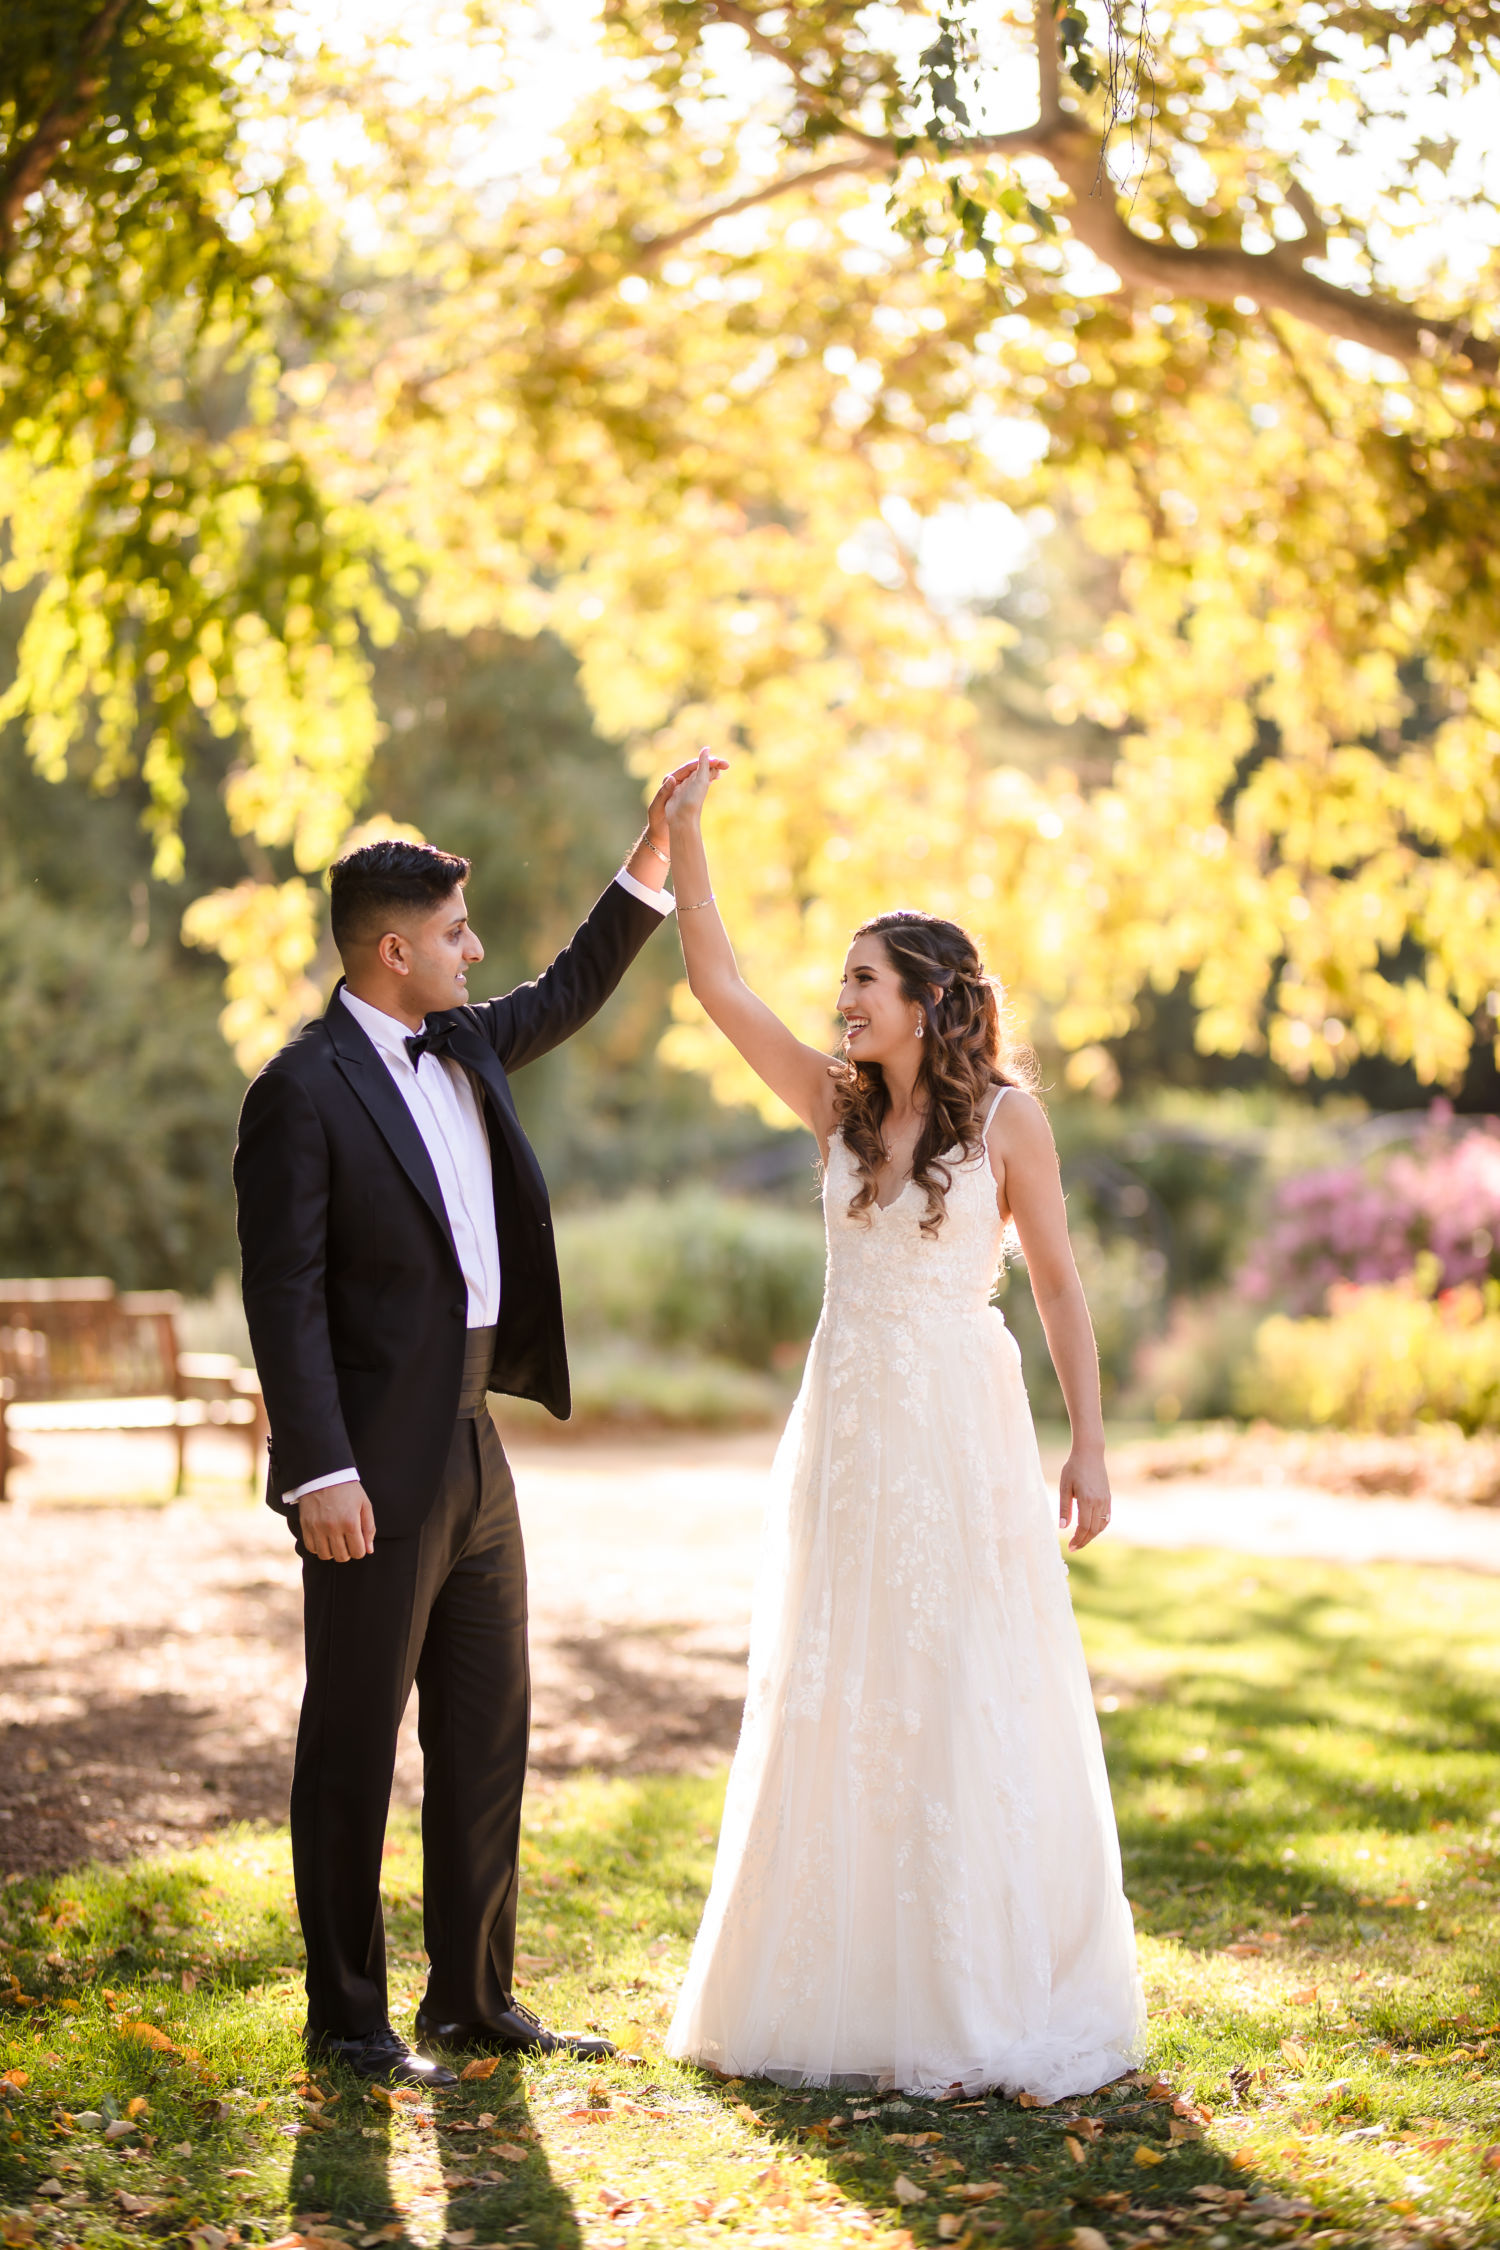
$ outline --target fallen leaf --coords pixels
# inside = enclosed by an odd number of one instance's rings
[[[1086,2142],[1092,2142],[1102,2137],[1103,2127],[1097,2119],[1081,2115],[1065,2119],[1065,2131]]]
[[[914,2133],[888,2133],[885,2137],[888,2143],[919,2148],[938,2143],[942,2137],[938,2131],[925,2131]]]
[[[18,2212],[0,2213],[0,2244],[6,2245],[6,2250],[22,2250],[36,2241],[36,2223]]]
[[[50,2198],[62,2196],[65,2191],[60,2180],[53,2177],[40,2183],[33,2192],[37,2195]]]
[[[1005,2184],[997,2182],[971,2182],[956,2186],[951,2192],[965,2202],[972,2204],[982,2204],[1007,2193]]]
[[[119,2189],[114,2198],[122,2210],[129,2215],[142,2215],[151,2213],[155,2207],[150,2201]]]
[[[149,2115],[149,2105],[147,2099],[143,2096],[138,2095],[131,2098],[126,2104],[125,2115],[130,2118],[134,2118]]]
[[[1258,2158],[1249,2150],[1242,2149],[1234,2152],[1230,2158],[1231,2166],[1235,2169],[1245,2171],[1257,2169]]]
[[[1292,1929],[1300,1929],[1308,1926],[1316,1919],[1311,1912],[1303,1912],[1290,1919],[1288,1927]]]
[[[1070,2238],[1072,2250],[1110,2250],[1110,2246],[1105,2235],[1097,2229],[1087,2226],[1081,2226],[1074,2229]]]
[[[1308,2058],[1306,2049],[1299,2041],[1293,2038],[1281,2040],[1279,2050],[1282,2057],[1292,2069],[1300,2071],[1306,2068]]]
[[[180,1981],[181,1990],[186,1994],[190,1994],[196,1989],[199,1979],[193,1970],[185,1969],[181,1972]]]
[[[1491,2144],[1484,2149],[1481,2158],[1480,2169],[1485,2172],[1500,2172],[1500,2144]]]
[[[1164,2152],[1155,2150],[1144,2144],[1139,2144],[1135,2150],[1133,2160],[1136,2165],[1145,2168],[1160,2166],[1165,2160]]]
[[[1075,2163],[1079,2165],[1085,2164],[1087,2160],[1087,2153],[1084,2144],[1072,2135],[1068,2134],[1064,2138],[1064,2144],[1069,2154]]]
[[[903,2173],[897,2175],[893,2183],[893,2191],[898,2200],[905,2206],[915,2205],[927,2199],[927,2191],[919,2186]]]
[[[134,2133],[135,2127],[129,2122],[123,2119],[118,2119],[106,2126],[102,2137],[107,2141],[114,2142],[122,2140]]]
[[[124,2034],[160,2052],[167,2053],[179,2052],[172,2040],[156,2026],[142,2019],[131,2019],[121,2018],[118,2027]]]
[[[1169,2134],[1173,2143],[1183,2143],[1197,2140],[1202,2137],[1201,2128],[1194,2120],[1174,2116],[1169,2123]]]
[[[1017,2097],[1017,2103],[1019,2107],[1029,2109],[1041,2108],[1051,2105],[1040,2097],[1022,2091]]]
[[[618,2217],[634,2208],[634,2199],[606,2186],[598,2189],[598,2200],[610,2217]]]
[[[461,2230],[447,2230],[442,2239],[447,2243],[455,2246],[455,2250],[465,2250],[465,2246],[473,2244],[478,2229],[470,2228]]]
[[[743,2101],[738,2101],[733,2104],[733,2113],[743,2121],[753,2124],[759,2124],[763,2122],[762,2117]]]
[[[491,2153],[507,2161],[514,2162],[524,2161],[529,2153],[524,2147],[508,2142],[498,2142],[491,2145]]]
[[[1226,1945],[1221,1950],[1228,1956],[1240,1958],[1258,1957],[1264,1949],[1258,1941],[1241,1941]]]
[[[499,2055],[482,2058],[477,2058],[464,2065],[460,2075],[461,2080],[468,2082],[488,2080],[495,2072],[500,2059]]]
[[[938,2238],[943,2241],[956,2241],[961,2237],[965,2223],[962,2217],[956,2214],[945,2214],[939,2217],[937,2225]]]

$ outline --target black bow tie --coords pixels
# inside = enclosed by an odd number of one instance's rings
[[[455,1026],[440,1019],[431,1025],[426,1025],[421,1033],[405,1037],[404,1043],[414,1069],[418,1068],[422,1054],[432,1053],[441,1059],[447,1054]]]

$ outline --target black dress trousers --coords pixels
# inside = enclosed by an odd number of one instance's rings
[[[440,2022],[491,2020],[510,2004],[516,1920],[519,1842],[530,1706],[525,1563],[514,1484],[481,1387],[476,1414],[465,1391],[438,1497],[417,1534],[376,1540],[373,1555],[343,1564],[303,1556],[307,1682],[298,1736],[291,1801],[294,1874],[306,1954],[310,2032],[348,2038],[367,2034],[388,2022],[380,1871],[399,1725],[415,1681],[423,1758],[424,1936],[431,1969],[423,2008]]]

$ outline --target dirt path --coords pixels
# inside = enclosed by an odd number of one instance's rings
[[[283,1818],[302,1672],[297,1567],[284,1526],[245,1492],[240,1449],[200,1437],[187,1498],[171,1502],[168,1450],[153,1436],[29,1439],[33,1463],[14,1478],[15,1503],[0,1513],[0,1872],[186,1844],[224,1819]],[[737,1731],[758,1531],[773,1438],[753,1435],[606,1444],[512,1443],[530,1561],[535,1689],[534,1766],[542,1779],[584,1765],[615,1771],[710,1766],[729,1753]],[[1341,1496],[1309,1485],[1200,1477],[1160,1483],[1132,1473],[1128,1451],[1119,1463],[1116,1535],[1133,1544],[1452,1565],[1500,1572],[1500,1510],[1449,1507],[1430,1501]],[[398,1795],[414,1800],[420,1771],[409,1719],[398,1765]]]

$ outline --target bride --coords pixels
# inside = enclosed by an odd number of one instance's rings
[[[1094,1337],[1070,1249],[1051,1130],[1003,1043],[995,998],[972,941],[955,923],[900,909],[857,930],[843,969],[844,1056],[836,1061],[800,1041],[742,981],[713,899],[699,816],[716,771],[706,752],[668,808],[682,941],[692,993],[761,1078],[814,1132],[825,1158],[826,1302],[779,1455],[752,1633],[748,1700],[729,1787],[712,1889],[668,2040],[668,2052],[737,2077],[930,2093],[996,2087],[1049,2099],[1093,2091],[1138,2060],[1144,2012],[1102,1749],[1014,1342],[989,1301],[1007,1223],[1015,1222],[1071,1418],[1073,1444],[1060,1481],[1060,1520],[1077,1550],[1105,1529],[1110,1512]]]

